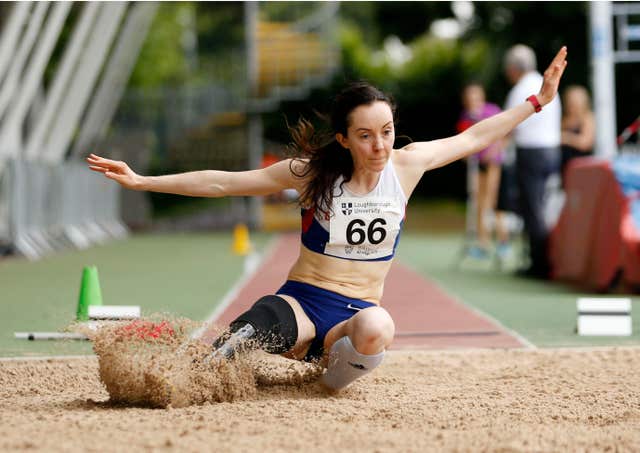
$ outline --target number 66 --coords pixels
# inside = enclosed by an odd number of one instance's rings
[[[377,227],[377,225],[387,225],[386,221],[382,218],[375,218],[369,225],[366,232],[362,227],[366,226],[366,222],[360,219],[353,219],[347,226],[346,234],[347,236],[347,242],[351,245],[361,245],[367,238],[370,244],[376,245],[382,242],[385,238],[387,234],[386,230],[382,226]],[[373,236],[379,234],[378,239]],[[353,237],[357,235],[357,240]]]

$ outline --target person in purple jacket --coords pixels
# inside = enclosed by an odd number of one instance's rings
[[[504,157],[504,144],[503,139],[495,142],[476,154],[469,156],[470,163],[477,165],[478,171],[473,181],[473,190],[476,200],[476,243],[467,251],[472,258],[488,258],[491,244],[490,232],[485,222],[488,213],[495,209],[500,185],[501,168]],[[476,123],[501,112],[500,106],[487,102],[483,86],[473,81],[465,86],[462,93],[462,103],[464,108],[457,125],[458,132],[462,132]],[[496,252],[499,259],[504,259],[509,251],[509,236],[505,225],[504,212],[497,210],[495,214],[495,227],[497,243]]]

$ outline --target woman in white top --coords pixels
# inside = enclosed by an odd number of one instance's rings
[[[394,336],[394,324],[387,311],[379,305],[385,278],[389,270],[402,225],[405,204],[425,172],[443,166],[481,150],[503,137],[555,97],[566,62],[567,51],[563,46],[545,73],[540,91],[515,107],[478,123],[456,136],[428,142],[417,142],[395,150],[394,105],[391,99],[371,85],[360,83],[349,85],[336,98],[331,116],[332,136],[322,137],[304,119],[291,132],[300,157],[282,161],[264,169],[236,172],[209,170],[162,176],[140,176],[123,162],[108,160],[92,154],[87,160],[91,168],[129,189],[208,197],[265,195],[292,188],[298,190],[303,214],[303,235],[300,256],[290,271],[287,281],[277,294],[263,297],[248,311],[231,323],[229,331],[214,343],[214,356],[229,357],[250,337],[261,349],[298,359],[318,359],[328,368],[320,380],[329,388],[339,390],[377,366]]]

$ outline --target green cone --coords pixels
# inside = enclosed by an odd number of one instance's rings
[[[102,305],[102,298],[97,269],[94,265],[83,269],[81,285],[77,309],[77,321],[85,321],[89,319],[88,312],[90,305]]]

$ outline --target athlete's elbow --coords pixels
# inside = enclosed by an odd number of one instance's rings
[[[227,184],[221,183],[212,183],[207,186],[207,188],[205,196],[209,198],[220,198],[227,197],[231,196],[244,195],[244,192],[240,192],[233,190],[233,187]]]
[[[479,134],[468,133],[468,130],[458,135],[455,147],[457,156],[453,159],[447,159],[447,163],[451,162],[460,158],[463,158],[476,153],[489,146],[490,142],[481,135]]]
[[[230,180],[228,173],[214,170],[209,170],[207,176],[208,180],[206,186],[206,196],[212,198],[218,198],[227,196],[232,195]]]

